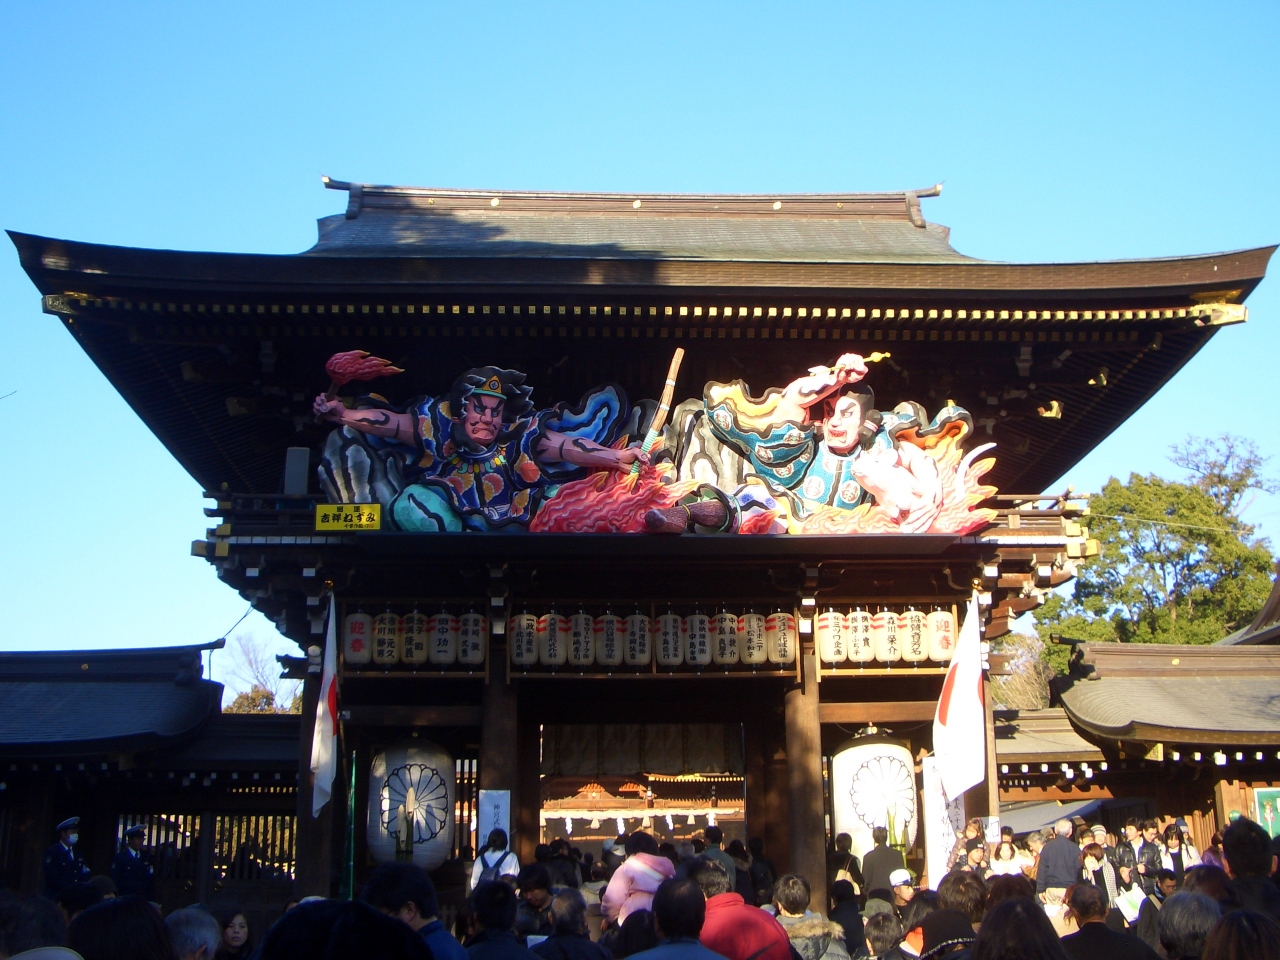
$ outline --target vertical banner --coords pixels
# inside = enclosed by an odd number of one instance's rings
[[[511,827],[511,792],[507,790],[493,790],[483,789],[478,791],[476,847],[477,851],[482,850],[491,831],[495,829],[502,829],[509,838],[509,849],[514,849]]]
[[[923,803],[926,868],[929,888],[936,890],[947,870],[947,861],[958,836],[962,835],[965,822],[963,795],[949,802],[944,793],[937,757],[929,756],[922,760],[923,784],[922,797]]]

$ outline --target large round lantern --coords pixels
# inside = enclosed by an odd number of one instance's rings
[[[537,617],[528,611],[511,615],[508,626],[508,642],[512,665],[526,667],[538,664]]]
[[[668,612],[658,617],[657,663],[661,666],[674,666],[683,665],[685,658],[686,646],[683,619],[668,608]]]
[[[569,632],[567,619],[553,609],[539,617],[537,627],[539,662],[542,666],[563,666],[567,661]]]
[[[374,618],[374,637],[372,657],[373,662],[382,666],[391,666],[399,663],[402,655],[403,629],[401,618],[389,609]]]
[[[370,769],[366,832],[369,854],[377,863],[389,863],[398,860],[411,861],[424,870],[434,870],[449,857],[453,845],[456,790],[453,758],[439,746],[428,741],[413,741],[390,746],[374,755]]]
[[[847,615],[848,635],[848,660],[857,663],[866,663],[874,660],[875,655],[872,637],[872,614],[860,606],[855,608]]]
[[[950,609],[936,608],[927,615],[929,641],[930,659],[943,663],[949,662],[953,653],[957,636],[955,617]]]
[[[838,665],[845,661],[848,652],[847,643],[848,624],[845,615],[831,607],[816,617],[816,640],[821,661]]]
[[[474,666],[484,664],[488,638],[488,620],[486,616],[473,610],[459,618],[458,644],[458,663]]]
[[[741,662],[751,665],[760,665],[768,662],[768,651],[766,641],[766,617],[753,611],[747,611],[739,620],[738,628],[741,646]]]
[[[913,608],[909,609],[899,617],[900,637],[903,660],[914,663],[922,662],[929,658],[929,646],[927,616],[924,612]]]
[[[684,633],[686,641],[686,663],[695,666],[708,666],[711,661],[711,626],[710,617],[696,609],[695,612],[686,617],[684,623]]]
[[[889,833],[889,843],[905,852],[915,841],[918,822],[918,809],[913,757],[906,745],[878,736],[856,738],[845,743],[831,759],[830,778],[834,832],[849,834],[853,839],[852,851],[860,857],[873,847],[872,829],[885,826]]]
[[[796,621],[793,612],[778,610],[766,617],[766,641],[769,662],[775,664],[790,664],[795,662],[797,638]]]
[[[628,666],[649,665],[652,655],[652,635],[650,618],[638,610],[626,619],[626,638],[625,661]]]
[[[593,638],[594,622],[592,616],[584,611],[580,611],[569,618],[569,634],[570,632],[568,659],[570,665],[580,667],[593,665],[594,661],[594,642]]]
[[[362,612],[357,612],[346,616],[343,627],[343,656],[346,663],[356,665],[368,664],[371,659],[374,618]]]
[[[607,609],[605,613],[595,618],[593,629],[593,642],[596,662],[603,666],[617,667],[622,664],[624,655],[625,633],[622,619]]]
[[[403,618],[403,642],[402,661],[406,664],[418,666],[427,663],[430,638],[429,618],[415,609]]]
[[[738,663],[740,658],[739,617],[723,609],[714,618],[714,634],[712,651],[713,661],[718,665],[729,665]]]

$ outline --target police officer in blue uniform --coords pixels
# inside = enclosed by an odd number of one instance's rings
[[[125,831],[125,845],[114,857],[111,869],[111,875],[120,896],[139,896],[149,901],[155,901],[155,887],[154,872],[150,857],[143,852],[146,828],[142,825],[136,825]]]
[[[56,826],[60,840],[47,849],[43,861],[44,885],[44,895],[52,900],[76,883],[88,880],[91,872],[74,846],[79,840],[78,827],[81,819],[77,816],[63,821]]]

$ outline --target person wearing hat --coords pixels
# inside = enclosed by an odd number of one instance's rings
[[[76,883],[87,881],[92,873],[74,847],[79,838],[78,829],[81,818],[74,816],[63,821],[55,828],[59,834],[59,840],[46,850],[43,861],[44,885],[43,891],[45,896],[52,900]]]
[[[972,946],[976,939],[976,935],[968,918],[963,912],[955,909],[939,909],[926,916],[921,925],[923,939],[920,960],[937,960],[944,957],[950,960],[965,960],[972,955]]]
[[[912,884],[913,879],[910,871],[904,868],[892,870],[889,879],[893,895],[893,906],[900,916],[902,911],[915,896],[916,890]]]
[[[125,845],[114,857],[111,869],[111,876],[121,896],[139,896],[149,901],[155,901],[155,885],[154,870],[149,856],[143,852],[146,828],[140,824],[131,827],[125,831]]]

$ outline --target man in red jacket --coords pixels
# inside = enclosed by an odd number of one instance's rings
[[[699,939],[705,947],[730,960],[791,960],[791,950],[788,935],[776,919],[764,911],[746,904],[742,896],[732,891],[732,883],[722,864],[705,857],[697,857],[690,866],[687,874],[699,887],[707,901],[705,921]]]

